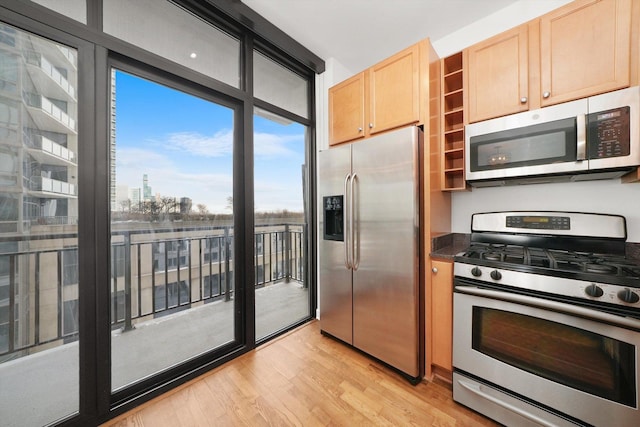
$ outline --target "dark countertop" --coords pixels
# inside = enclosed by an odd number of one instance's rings
[[[470,244],[470,235],[461,233],[446,233],[432,238],[430,257],[434,259],[446,260],[453,261],[453,257],[457,254],[465,250]]]

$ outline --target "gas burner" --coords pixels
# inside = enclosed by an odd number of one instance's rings
[[[593,276],[606,278],[614,276],[640,279],[640,265],[633,264],[621,256],[583,252],[513,245],[474,242],[460,257],[469,262],[476,260],[486,262],[497,268],[507,268],[511,266],[525,266],[529,268],[542,268],[546,271],[567,272],[578,274],[587,273]]]
[[[605,274],[618,274],[618,268],[613,265],[604,264],[590,263],[586,263],[582,265],[584,266],[584,271],[592,273]]]

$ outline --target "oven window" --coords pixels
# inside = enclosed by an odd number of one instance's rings
[[[474,307],[472,344],[474,349],[498,360],[549,380],[610,400],[632,407],[636,406],[636,396],[635,383],[636,374],[634,346],[608,337],[567,325],[520,314],[481,307]]]

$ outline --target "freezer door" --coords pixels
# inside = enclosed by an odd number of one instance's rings
[[[324,238],[325,224],[323,200],[329,196],[343,196],[343,203],[347,204],[347,195],[344,188],[349,184],[347,180],[351,171],[351,152],[350,145],[346,145],[319,152],[318,158],[318,204],[321,208],[319,215],[319,264],[320,268],[319,285],[319,299],[320,321],[321,330],[334,336],[352,345],[352,272],[346,265],[347,248],[346,244],[348,241],[347,209],[344,209],[343,221],[344,241],[338,241]]]
[[[391,365],[413,377],[419,377],[421,373],[421,341],[419,315],[419,175],[419,146],[422,133],[417,127],[410,127],[353,144],[352,170],[355,177],[354,212],[356,226],[354,230],[355,264],[353,284],[354,324],[353,338],[354,346]]]

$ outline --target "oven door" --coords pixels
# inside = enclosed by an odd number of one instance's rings
[[[469,392],[477,391],[475,399],[486,400],[486,407],[473,408],[492,417],[493,407],[497,406],[519,415],[515,418],[499,421],[511,425],[524,414],[524,419],[540,424],[540,418],[553,420],[549,425],[558,424],[557,419],[564,416],[595,425],[636,425],[640,417],[638,406],[638,368],[640,364],[640,320],[533,297],[456,284],[454,298],[454,334],[453,363],[456,374],[454,381],[454,399],[473,407],[457,398]],[[548,416],[539,413],[540,408],[546,409]],[[537,414],[527,408],[538,408]],[[467,381],[464,377],[478,381]]]
[[[587,171],[589,167],[586,150],[586,125],[587,101],[583,99],[538,110],[525,112],[468,125],[465,129],[466,167],[466,176],[469,181],[496,179]]]

